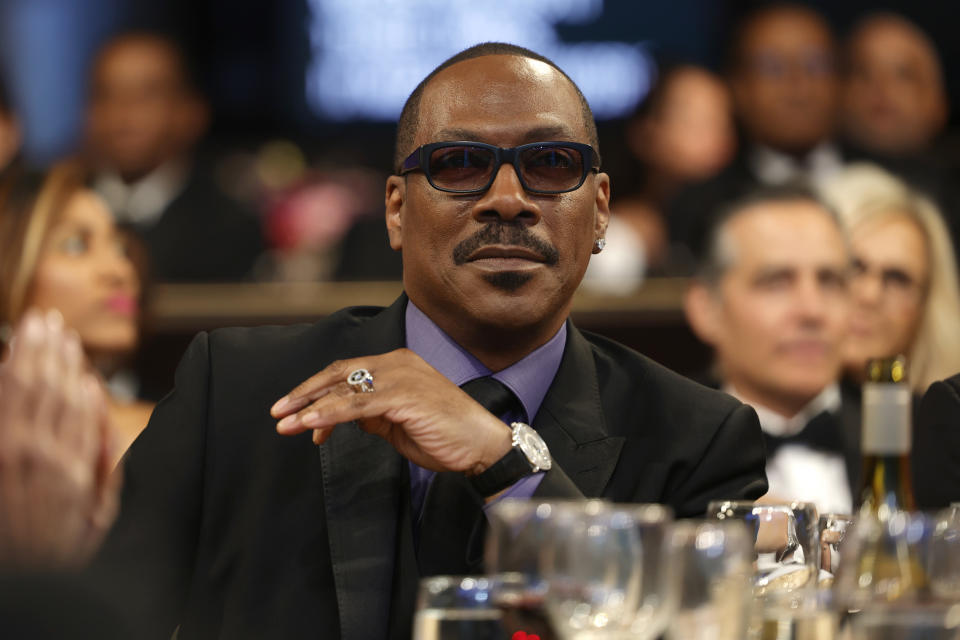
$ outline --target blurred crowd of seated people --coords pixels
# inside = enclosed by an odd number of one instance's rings
[[[930,198],[939,207],[955,246],[960,235],[960,191],[953,185],[960,163],[945,134],[949,111],[943,68],[934,42],[917,26],[901,15],[881,11],[863,16],[841,40],[827,20],[813,8],[802,4],[772,3],[746,13],[729,32],[721,73],[677,59],[659,66],[647,95],[630,118],[606,126],[605,145],[617,147],[605,169],[614,176],[611,220],[605,251],[591,263],[583,287],[602,293],[630,294],[649,276],[691,275],[698,263],[712,214],[755,188],[804,181],[820,187],[852,161],[876,162]],[[398,279],[400,258],[386,246],[379,184],[391,167],[366,167],[361,154],[328,150],[312,159],[293,142],[267,142],[256,152],[211,153],[206,141],[212,116],[193,62],[176,40],[158,32],[126,31],[109,38],[92,57],[88,81],[88,101],[82,145],[76,150],[91,168],[93,186],[111,209],[118,224],[143,238],[153,278],[163,282],[255,280]],[[12,110],[0,100],[0,166],[16,153],[20,133]]]
[[[636,159],[636,167],[613,167],[616,177],[612,207],[614,216],[607,242],[612,258],[598,260],[594,275],[616,274],[619,284],[588,279],[585,285],[608,291],[636,290],[644,275],[690,275],[699,261],[712,214],[756,188],[804,181],[815,188],[827,183],[853,161],[875,162],[930,198],[940,209],[955,248],[960,238],[960,194],[955,185],[960,157],[945,134],[949,106],[941,62],[934,43],[919,27],[898,14],[883,12],[869,14],[856,23],[844,42],[839,43],[830,24],[811,7],[777,2],[746,14],[730,36],[722,88],[707,70],[684,66],[666,69],[637,114],[624,128],[623,138]],[[731,143],[726,101],[731,100],[739,139]],[[633,262],[615,254],[625,250]]]
[[[852,512],[860,479],[860,387],[865,359],[901,353],[908,357],[911,387],[918,399],[932,383],[960,371],[960,297],[956,253],[960,201],[952,184],[960,165],[943,140],[949,107],[937,48],[921,29],[899,15],[867,15],[841,44],[828,23],[809,7],[778,3],[748,14],[733,35],[723,76],[687,63],[663,68],[653,89],[624,127],[623,142],[634,158],[618,172],[606,249],[590,265],[583,287],[616,295],[635,291],[649,275],[691,275],[683,309],[691,330],[714,351],[713,367],[699,378],[756,408],[768,447],[769,498],[814,500],[822,511]],[[380,175],[366,168],[313,167],[291,146],[273,147],[256,160],[243,160],[226,185],[200,147],[212,115],[185,57],[172,39],[139,31],[115,36],[98,51],[91,68],[86,132],[78,159],[35,172],[20,165],[18,118],[0,87],[0,431],[0,447],[16,462],[17,448],[32,446],[26,432],[57,451],[23,473],[22,505],[0,499],[0,522],[16,522],[26,503],[49,506],[34,529],[0,528],[0,566],[76,563],[91,554],[112,519],[121,475],[108,473],[146,424],[151,409],[121,375],[141,336],[142,304],[147,281],[194,282],[265,278],[289,280],[399,278],[401,260],[387,245]],[[936,508],[960,497],[960,477],[938,475],[960,452],[960,436],[929,438],[918,421],[912,456],[919,507]],[[82,466],[100,489],[95,502],[79,503],[69,492],[47,501],[57,482]],[[50,539],[31,539],[36,530],[50,532]]]

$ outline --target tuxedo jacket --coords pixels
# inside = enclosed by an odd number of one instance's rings
[[[339,425],[324,446],[314,446],[310,434],[278,436],[268,407],[295,386],[336,359],[383,353],[404,346],[405,295],[390,308],[348,308],[310,326],[226,329],[196,336],[178,368],[174,390],[158,405],[147,428],[128,453],[120,516],[93,568],[94,579],[109,586],[142,628],[142,637],[168,638],[178,624],[180,638],[318,638],[369,639],[409,637],[419,572],[413,546],[407,461],[385,442],[350,423]],[[691,382],[617,343],[569,327],[562,361],[533,424],[548,445],[555,462],[537,489],[537,497],[601,496],[613,500],[670,504],[679,516],[701,516],[711,499],[760,497],[766,490],[762,436],[754,411],[730,397]]]
[[[919,508],[928,510],[946,508],[952,503],[960,502],[960,373],[943,381],[932,383],[921,400],[915,421],[912,461],[912,469],[915,495]]]

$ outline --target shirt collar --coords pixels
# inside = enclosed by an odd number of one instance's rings
[[[804,180],[819,185],[838,173],[843,167],[843,160],[839,151],[833,143],[824,141],[817,145],[800,161],[794,157],[764,145],[757,144],[752,147],[748,159],[749,164],[759,181],[766,185],[780,185],[793,180]]]
[[[757,414],[762,430],[769,435],[783,437],[789,436],[800,432],[812,418],[824,411],[836,412],[840,409],[841,401],[839,386],[835,383],[826,387],[794,416],[787,417],[773,410],[753,402],[743,399],[731,385],[726,385],[723,390],[753,407]]]
[[[469,381],[492,373],[488,368],[458,344],[413,303],[408,301],[405,313],[406,343],[408,347],[453,383],[460,386]],[[523,406],[529,421],[533,421],[559,367],[566,341],[567,330],[565,322],[551,339],[520,360],[499,372],[493,373],[493,377],[501,382],[515,394]]]
[[[186,183],[188,175],[186,164],[181,161],[169,161],[159,166],[151,172],[135,182],[126,184],[115,171],[104,171],[94,180],[94,188],[104,199],[120,222],[142,225],[148,225],[157,221],[171,202],[181,193]]]

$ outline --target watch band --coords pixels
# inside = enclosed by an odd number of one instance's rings
[[[474,489],[485,498],[492,496],[508,488],[524,477],[533,473],[530,463],[518,447],[514,446],[500,459],[481,473],[468,478]]]

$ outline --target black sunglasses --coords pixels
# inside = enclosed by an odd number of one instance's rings
[[[503,163],[512,164],[523,188],[528,192],[542,194],[557,194],[573,191],[582,186],[589,172],[599,172],[599,156],[590,145],[572,142],[538,142],[510,148],[504,148],[477,142],[456,141],[429,143],[418,148],[406,158],[398,172],[399,176],[417,170],[422,170],[431,186],[442,191],[461,194],[474,194],[484,192],[490,187]]]

